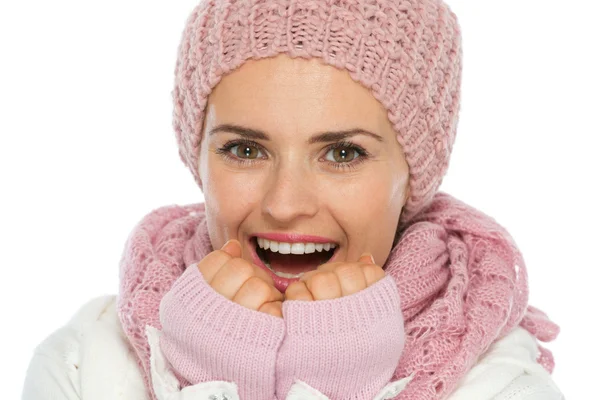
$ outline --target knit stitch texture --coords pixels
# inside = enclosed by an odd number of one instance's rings
[[[390,380],[398,364],[405,340],[402,313],[398,292],[395,282],[389,275],[368,288],[351,296],[315,302],[287,301],[283,304],[284,319],[248,309],[225,298],[209,286],[195,264],[191,264],[163,298],[160,305],[160,321],[162,328],[160,339],[161,350],[184,386],[215,380],[237,382],[240,398],[246,400],[268,400],[274,398],[285,399],[297,377],[330,398],[354,400],[373,399]]]
[[[278,349],[284,336],[284,321],[280,318],[248,309],[229,300],[212,289],[207,283],[195,264],[191,264],[185,271],[162,300],[160,306],[160,321],[162,332],[160,339],[161,350],[173,367],[174,371],[184,385],[217,380],[244,382],[239,387],[240,398],[246,400],[271,400],[275,389],[275,365]]]
[[[199,172],[199,156],[208,96],[223,76],[239,67],[248,59],[258,60],[284,53],[291,57],[316,58],[325,64],[347,71],[353,80],[365,86],[386,109],[409,166],[410,195],[400,217],[399,225],[403,225],[432,199],[448,169],[450,156],[455,139],[460,105],[460,87],[462,71],[462,50],[460,29],[456,16],[445,3],[439,0],[250,0],[244,1],[202,0],[188,18],[178,50],[173,91],[173,127],[176,134],[181,159],[191,171],[197,184],[202,188]]]
[[[528,306],[527,273],[522,255],[506,230],[490,217],[443,192],[438,192],[431,203],[415,216],[410,225],[402,231],[384,266],[387,275],[394,280],[399,296],[404,324],[405,346],[391,379],[400,379],[415,373],[414,378],[396,398],[406,400],[444,399],[453,391],[460,380],[494,341],[502,337],[519,324],[541,341],[552,341],[560,330],[542,311]],[[167,206],[154,210],[142,219],[129,235],[121,261],[121,278],[117,309],[124,331],[137,355],[148,389],[152,394],[149,376],[149,347],[144,333],[146,324],[163,330],[159,315],[161,301],[188,267],[202,259],[212,251],[202,203],[183,206]],[[551,352],[540,346],[539,362],[551,373],[554,363]],[[194,313],[215,315],[214,308],[197,306]],[[315,333],[318,328],[305,313],[307,329]],[[303,351],[303,347],[291,347],[292,357],[301,360],[302,354],[293,355],[293,351]],[[275,373],[281,374],[284,367],[277,365]],[[184,377],[179,374],[182,386],[188,385]],[[337,353],[354,350],[339,348]],[[241,387],[249,382],[235,382]],[[240,361],[246,353],[239,353]]]
[[[366,289],[352,295],[335,299],[309,302],[303,301],[287,301],[283,303],[283,311],[286,333],[277,357],[276,384],[276,394],[278,399],[285,399],[296,377],[332,399],[362,400],[374,398],[392,378],[401,356],[405,341],[402,311],[397,287],[393,277],[387,276]]]

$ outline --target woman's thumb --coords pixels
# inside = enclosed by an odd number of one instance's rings
[[[241,245],[238,241],[234,239],[230,239],[225,243],[221,249],[221,250],[226,252],[227,253],[232,257],[237,258],[241,257]]]

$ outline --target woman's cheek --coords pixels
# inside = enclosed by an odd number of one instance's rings
[[[397,223],[403,203],[403,192],[397,190],[397,185],[391,174],[381,171],[376,175],[371,175],[357,186],[353,192],[345,191],[344,201],[338,203],[336,210],[340,224],[344,224],[343,229],[348,233],[351,246],[349,256],[356,258],[365,251],[372,252],[376,262],[382,265],[385,261],[390,250],[396,233]],[[377,179],[372,178],[377,175]]]
[[[255,171],[249,172],[237,170],[233,170],[229,167],[214,169],[210,175],[210,181],[209,189],[205,194],[206,201],[215,204],[214,208],[220,216],[219,219],[229,221],[228,226],[237,223],[238,224],[258,207],[260,207],[260,200],[262,197],[262,176]]]
[[[382,205],[389,204],[392,190],[389,177],[383,176],[381,172],[369,171],[369,172],[356,177],[357,178],[345,181],[333,182],[328,186],[330,191],[329,197],[337,200],[337,204],[346,210],[346,213],[353,214],[370,218],[375,215],[383,209]]]

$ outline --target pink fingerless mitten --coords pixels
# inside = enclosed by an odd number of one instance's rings
[[[387,275],[371,286],[352,295],[331,300],[305,301],[285,301],[282,308],[285,324],[286,333],[277,358],[276,394],[278,399],[285,399],[293,383],[297,379],[308,384],[333,400],[351,399],[360,400],[373,399],[390,380],[398,364],[405,343],[404,326],[398,290],[394,280]]]
[[[189,266],[175,282],[172,288],[163,298],[160,305],[160,320],[162,327],[162,333],[160,337],[160,348],[179,378],[188,382],[182,382],[182,386],[215,380],[234,382],[238,386],[240,398],[246,400],[258,400],[273,399],[275,390],[275,372],[277,351],[284,336],[284,323],[282,319],[268,314],[248,309],[231,301],[218,293],[208,284],[195,264]]]

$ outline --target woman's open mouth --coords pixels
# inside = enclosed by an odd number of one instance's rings
[[[250,238],[250,247],[253,251],[254,263],[267,270],[274,279],[276,288],[281,292],[284,293],[288,285],[295,281],[300,279],[305,272],[316,270],[320,265],[332,261],[337,253],[336,251],[339,247],[336,243],[332,242],[326,243],[319,243],[307,242],[295,243],[281,242],[260,237],[255,237]]]

